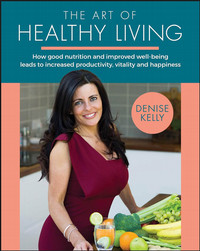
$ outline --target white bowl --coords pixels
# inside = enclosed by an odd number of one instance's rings
[[[40,138],[35,137],[31,137],[33,138],[30,138],[30,143],[33,144],[39,144]]]

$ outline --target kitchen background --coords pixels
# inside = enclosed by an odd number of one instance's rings
[[[141,206],[158,194],[169,194],[174,193],[181,194],[181,163],[180,140],[180,124],[175,123],[176,130],[166,130],[167,133],[162,134],[152,137],[152,135],[146,134],[137,129],[133,123],[131,117],[131,107],[137,97],[146,92],[163,92],[167,95],[172,91],[170,95],[174,96],[181,91],[180,84],[153,84],[147,83],[143,84],[123,83],[106,83],[105,87],[107,91],[111,105],[111,109],[114,117],[118,114],[118,118],[116,123],[124,138],[128,138],[127,145],[127,155],[129,162],[129,184],[138,206]],[[38,164],[34,164],[30,162],[28,165],[20,163],[20,250],[37,250],[40,231],[44,221],[49,214],[48,207],[48,182],[44,179],[39,182],[40,174],[40,168]],[[20,125],[21,131],[28,127],[29,129],[30,138],[40,137],[45,129],[48,127],[48,121],[58,84],[42,83],[25,83],[20,85]],[[24,152],[29,152],[35,161],[38,154],[39,147],[36,141],[25,147],[21,147],[20,159],[31,160]],[[109,215],[112,218],[118,212],[129,214],[127,209],[117,195],[113,202]],[[180,123],[180,92],[177,98],[173,99],[176,117]]]
[[[104,85],[107,91],[109,98],[111,106],[111,110],[114,118],[118,114],[116,123],[123,137],[132,138],[151,138],[151,135],[144,133],[137,129],[137,128],[132,121],[131,116],[131,109],[134,102],[137,98],[140,95],[147,92],[169,92],[171,88],[176,88],[180,93],[180,84],[164,84],[142,83],[138,84],[128,83],[106,83]],[[32,136],[40,136],[40,134],[47,126],[47,121],[49,117],[50,113],[50,109],[52,108],[57,88],[58,88],[59,83],[32,84],[25,83],[20,85],[20,127],[27,126],[31,129]]]

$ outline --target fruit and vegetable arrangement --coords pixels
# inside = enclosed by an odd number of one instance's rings
[[[90,220],[93,225],[102,223],[106,224],[115,224],[115,235],[114,246],[119,247],[123,250],[181,250],[181,201],[177,194],[172,194],[172,195],[142,210],[136,213],[129,215],[119,213],[114,216],[114,219],[108,219],[103,222],[103,217],[99,216],[97,221],[95,222],[90,219]]]
[[[177,194],[172,194],[172,195],[148,207],[138,212],[137,213],[137,214],[140,218],[141,225],[143,223],[151,222],[149,221],[155,220],[162,224],[164,224],[181,220],[181,201]]]

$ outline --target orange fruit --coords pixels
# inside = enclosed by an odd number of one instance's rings
[[[120,248],[123,250],[130,250],[130,242],[134,239],[138,237],[138,235],[133,232],[125,232],[125,233],[121,235],[119,240],[120,244]]]
[[[109,225],[113,225],[114,224],[114,220],[113,219],[109,219],[109,218],[105,220],[104,220],[102,224]]]
[[[111,240],[111,244],[115,243],[114,242],[115,233],[114,229],[97,229],[96,232],[96,238],[97,240],[101,238],[102,237],[109,237]]]

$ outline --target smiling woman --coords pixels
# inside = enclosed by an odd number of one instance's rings
[[[128,172],[127,167],[129,163],[126,157],[124,143],[121,141],[119,132],[114,124],[107,95],[102,83],[93,73],[83,70],[71,72],[64,76],[61,82],[57,92],[49,127],[41,140],[42,144],[41,152],[39,158],[42,169],[42,178],[46,177],[49,182],[49,190],[48,197],[50,214],[44,224],[40,235],[39,244],[39,250],[92,250],[93,236],[94,229],[89,220],[90,215],[97,211],[107,218],[113,200],[116,195],[119,195],[132,214],[139,210],[130,191],[128,183]]]
[[[95,131],[96,127],[101,118],[102,114],[102,102],[97,88],[94,84],[90,83],[89,83],[77,88],[77,89],[74,95],[73,106],[73,114],[75,118],[76,122],[76,127],[83,128],[87,127],[88,126],[92,127],[92,125]]]

